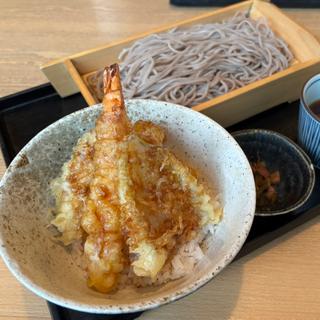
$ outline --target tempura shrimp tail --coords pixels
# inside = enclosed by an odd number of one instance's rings
[[[121,85],[119,68],[117,64],[114,64],[109,67],[105,68],[103,74],[104,88],[103,109],[97,121],[96,126],[96,134],[98,139],[112,139],[120,141],[124,139],[130,132],[130,122],[127,117]]]

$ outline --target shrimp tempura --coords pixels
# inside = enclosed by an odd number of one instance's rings
[[[104,74],[104,86],[105,94],[103,102],[103,109],[96,123],[95,134],[96,132],[96,140],[94,146],[93,164],[94,168],[93,179],[90,185],[90,191],[86,206],[86,213],[82,216],[81,226],[88,235],[85,243],[84,250],[85,254],[88,259],[88,285],[101,292],[109,292],[116,284],[119,273],[123,270],[125,259],[123,252],[124,243],[121,231],[120,217],[121,213],[119,205],[118,191],[119,175],[119,163],[126,152],[126,139],[130,131],[130,124],[127,117],[123,100],[119,75],[118,65],[114,65],[109,68],[106,68]]]

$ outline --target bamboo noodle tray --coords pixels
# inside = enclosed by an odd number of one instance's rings
[[[229,126],[282,103],[294,101],[299,98],[301,89],[305,81],[313,75],[320,72],[320,44],[313,35],[293,21],[274,5],[266,1],[258,0],[245,1],[189,19],[168,25],[116,42],[54,61],[42,66],[42,70],[61,97],[66,97],[76,93],[81,92],[89,106],[98,103],[90,91],[86,80],[88,76],[108,65],[119,61],[118,56],[121,51],[137,40],[153,33],[165,32],[173,28],[220,21],[232,16],[238,11],[247,12],[251,18],[256,19],[263,16],[267,18],[270,25],[274,32],[285,40],[294,55],[294,61],[289,68],[270,76],[202,103],[193,107],[193,109],[201,112],[212,118],[224,126]]]

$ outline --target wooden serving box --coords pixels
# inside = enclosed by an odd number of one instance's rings
[[[293,21],[274,5],[266,1],[256,0],[246,1],[201,15],[194,18],[161,27],[154,30],[97,48],[54,61],[45,65],[41,69],[61,96],[64,97],[81,92],[89,105],[98,103],[88,89],[86,79],[89,75],[101,69],[105,66],[119,61],[118,56],[121,51],[137,40],[153,33],[164,32],[173,28],[220,21],[232,16],[238,11],[247,12],[254,20],[262,16],[267,18],[270,25],[274,32],[285,40],[294,55],[294,61],[290,67],[273,75],[200,104],[193,107],[193,109],[204,113],[224,126],[228,126],[280,104],[298,99],[304,82],[313,75],[320,72],[320,45],[314,36]]]

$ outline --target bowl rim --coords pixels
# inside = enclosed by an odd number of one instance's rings
[[[245,154],[237,142],[228,131],[215,121],[203,114],[194,110],[176,104],[148,99],[130,99],[125,101],[127,107],[132,101],[147,104],[167,105],[169,107],[178,109],[180,112],[192,114],[198,118],[201,118],[211,125],[216,126],[228,140],[232,142],[235,148],[244,161],[244,168],[246,172],[251,173],[248,178],[249,182],[246,193],[248,198],[248,211],[245,216],[242,228],[234,237],[234,242],[224,257],[211,270],[196,281],[184,287],[179,291],[175,291],[169,294],[165,294],[160,297],[146,299],[141,302],[122,304],[123,305],[111,304],[97,304],[77,302],[77,300],[72,298],[63,298],[36,284],[26,275],[20,270],[18,262],[13,258],[12,259],[5,247],[0,245],[0,255],[11,272],[26,288],[44,299],[60,306],[84,312],[107,314],[115,314],[139,312],[155,308],[161,305],[167,304],[182,298],[192,293],[206,284],[231,262],[239,252],[245,241],[248,235],[252,225],[255,211],[256,193],[254,179],[249,162]],[[4,187],[7,179],[11,176],[12,168],[14,168],[20,157],[24,153],[45,134],[68,119],[76,117],[83,113],[92,112],[100,109],[102,104],[97,104],[74,112],[59,119],[42,130],[27,143],[18,153],[8,167],[0,182],[0,189]],[[4,243],[0,232],[0,244]]]
[[[256,211],[255,216],[274,216],[281,215],[289,213],[294,213],[294,211],[302,207],[307,201],[310,197],[314,188],[315,182],[315,171],[314,166],[310,158],[302,148],[296,143],[291,139],[283,134],[272,130],[264,129],[244,129],[232,132],[232,136],[236,139],[238,137],[244,136],[248,136],[259,133],[268,136],[277,136],[280,140],[284,141],[287,146],[292,146],[295,151],[299,156],[302,161],[307,168],[309,180],[307,189],[301,197],[294,203],[288,207],[281,210],[277,210],[263,211],[265,210]]]

